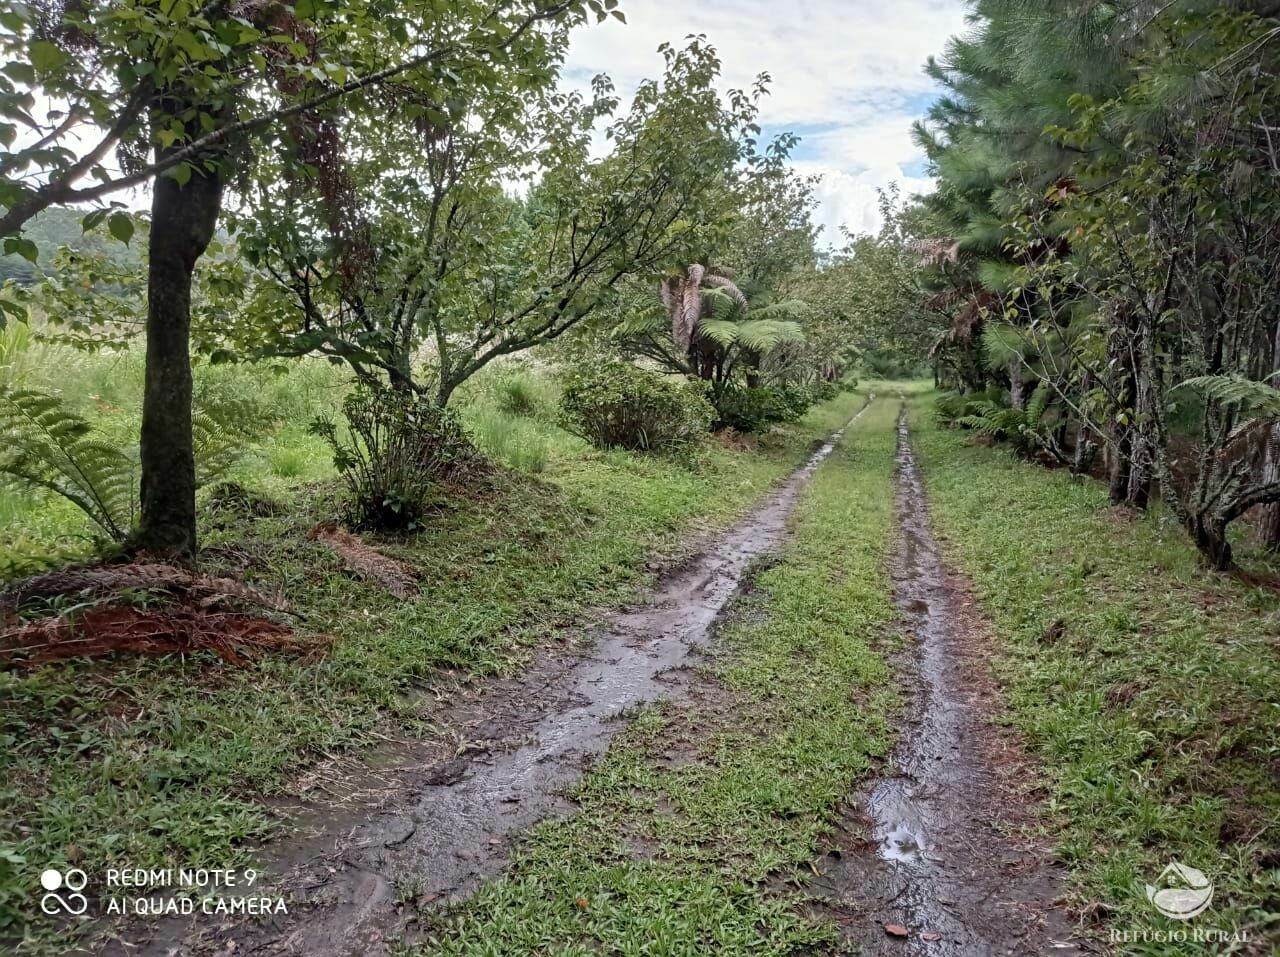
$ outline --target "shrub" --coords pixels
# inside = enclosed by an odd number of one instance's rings
[[[359,528],[405,532],[420,527],[434,488],[439,482],[458,480],[482,470],[484,464],[454,412],[417,395],[362,383],[343,402],[343,412],[351,434],[349,443],[340,438],[335,422],[329,418],[317,418],[310,429],[330,446],[335,464],[347,486],[350,523]]]
[[[756,433],[766,431],[773,423],[796,420],[812,405],[812,394],[802,386],[785,386],[769,388],[742,386],[734,384],[722,389],[715,400],[718,428],[730,428],[743,433]]]
[[[566,380],[561,405],[565,427],[602,449],[619,448],[634,450],[673,451],[688,445],[707,432],[716,414],[698,383],[675,379],[626,363],[614,362],[575,372]]]

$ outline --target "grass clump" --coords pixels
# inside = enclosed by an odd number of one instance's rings
[[[657,704],[640,712],[573,794],[580,811],[567,821],[544,824],[529,838],[506,875],[486,885],[472,901],[451,913],[429,917],[429,942],[413,953],[448,955],[659,953],[671,955],[789,955],[836,942],[832,929],[801,912],[802,893],[775,889],[786,876],[800,876],[814,856],[839,802],[892,742],[889,719],[899,699],[877,643],[893,621],[887,566],[892,517],[893,407],[882,402],[863,417],[817,474],[797,507],[795,531],[778,564],[760,573],[749,601],[726,627],[705,680],[707,690],[689,702]],[[681,761],[667,760],[676,748]]]
[[[466,418],[469,431],[478,448],[490,459],[515,470],[531,474],[539,474],[545,470],[550,452],[549,441],[545,433],[533,423],[512,413],[484,406],[478,406],[468,411]]]

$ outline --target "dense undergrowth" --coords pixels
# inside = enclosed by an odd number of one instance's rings
[[[561,954],[786,955],[836,943],[834,930],[802,913],[800,890],[779,892],[778,885],[808,868],[840,802],[876,756],[886,754],[893,741],[890,719],[900,700],[881,653],[894,619],[887,565],[891,537],[895,402],[873,403],[818,472],[796,506],[791,537],[777,564],[756,574],[752,589],[731,616],[699,680],[692,702],[660,703],[643,710],[573,793],[579,810],[569,821],[543,824],[528,838],[508,873],[458,911],[423,915],[434,937],[419,953],[469,955]]]
[[[697,455],[681,461],[596,451],[554,425],[552,409],[510,409],[510,389],[479,385],[461,406],[464,421],[517,422],[522,434],[535,436],[542,455],[536,475],[498,470],[478,487],[442,489],[436,507],[417,534],[375,542],[383,551],[418,570],[420,597],[404,602],[355,578],[311,533],[339,512],[339,489],[315,439],[294,425],[302,410],[289,410],[244,461],[236,476],[252,494],[247,499],[207,500],[202,516],[202,568],[284,595],[305,631],[333,636],[326,657],[309,663],[270,657],[244,668],[230,667],[210,654],[74,662],[0,672],[0,809],[0,936],[16,932],[41,868],[76,863],[93,875],[109,865],[228,867],[249,860],[255,847],[281,823],[258,798],[282,792],[294,774],[326,753],[372,744],[380,733],[422,724],[416,690],[463,676],[515,669],[534,646],[564,641],[589,609],[616,603],[651,581],[652,560],[673,555],[699,533],[731,521],[800,461],[812,441],[845,421],[863,397],[849,393],[813,411],[802,423],[741,448],[709,440]],[[59,536],[75,514],[51,520],[43,507],[18,534]],[[341,384],[322,378],[312,407],[341,398]],[[29,927],[26,948],[55,947]],[[259,508],[260,496],[272,497],[280,508]],[[289,402],[303,399],[275,383]],[[296,468],[279,468],[296,453]]]
[[[1112,932],[1187,929],[1156,915],[1143,890],[1173,860],[1201,870],[1215,883],[1212,906],[1195,925],[1249,934],[1253,953],[1266,953],[1280,928],[1280,810],[1277,693],[1280,677],[1275,637],[1280,626],[1280,594],[1205,570],[1176,522],[1158,510],[1140,520],[1107,509],[1107,487],[1029,464],[934,425],[928,400],[914,405],[914,436],[937,527],[957,565],[970,577],[1003,642],[995,661],[1008,689],[1009,719],[1033,744],[1048,778],[1048,807],[1086,929],[1108,941]],[[1142,942],[1114,945],[1124,953],[1228,952],[1228,944]]]

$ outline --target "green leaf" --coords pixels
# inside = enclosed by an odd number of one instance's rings
[[[55,71],[68,61],[68,55],[50,40],[35,40],[29,48],[29,59],[32,66],[37,72],[45,73]]]
[[[11,236],[4,239],[4,254],[9,255],[16,254],[33,263],[37,262],[38,254],[38,248],[34,242],[24,237],[18,236]]]
[[[128,213],[121,211],[116,211],[110,215],[107,222],[110,235],[123,243],[128,244],[134,233],[135,229],[134,222]]]

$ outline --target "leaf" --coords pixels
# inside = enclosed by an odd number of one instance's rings
[[[12,236],[4,238],[4,255],[18,255],[30,262],[35,263],[38,257],[38,248],[32,240],[19,236]]]
[[[135,227],[132,219],[127,212],[117,211],[110,215],[107,222],[110,235],[119,241],[128,244],[134,233]]]
[[[905,926],[894,924],[884,924],[885,932],[896,937],[908,937],[910,932]]]
[[[32,66],[37,72],[46,73],[56,70],[68,61],[67,54],[51,41],[45,40],[35,40],[29,48],[29,59]]]
[[[922,932],[920,936],[922,940],[933,942],[941,939],[941,934],[936,932],[926,931],[927,932]]]

